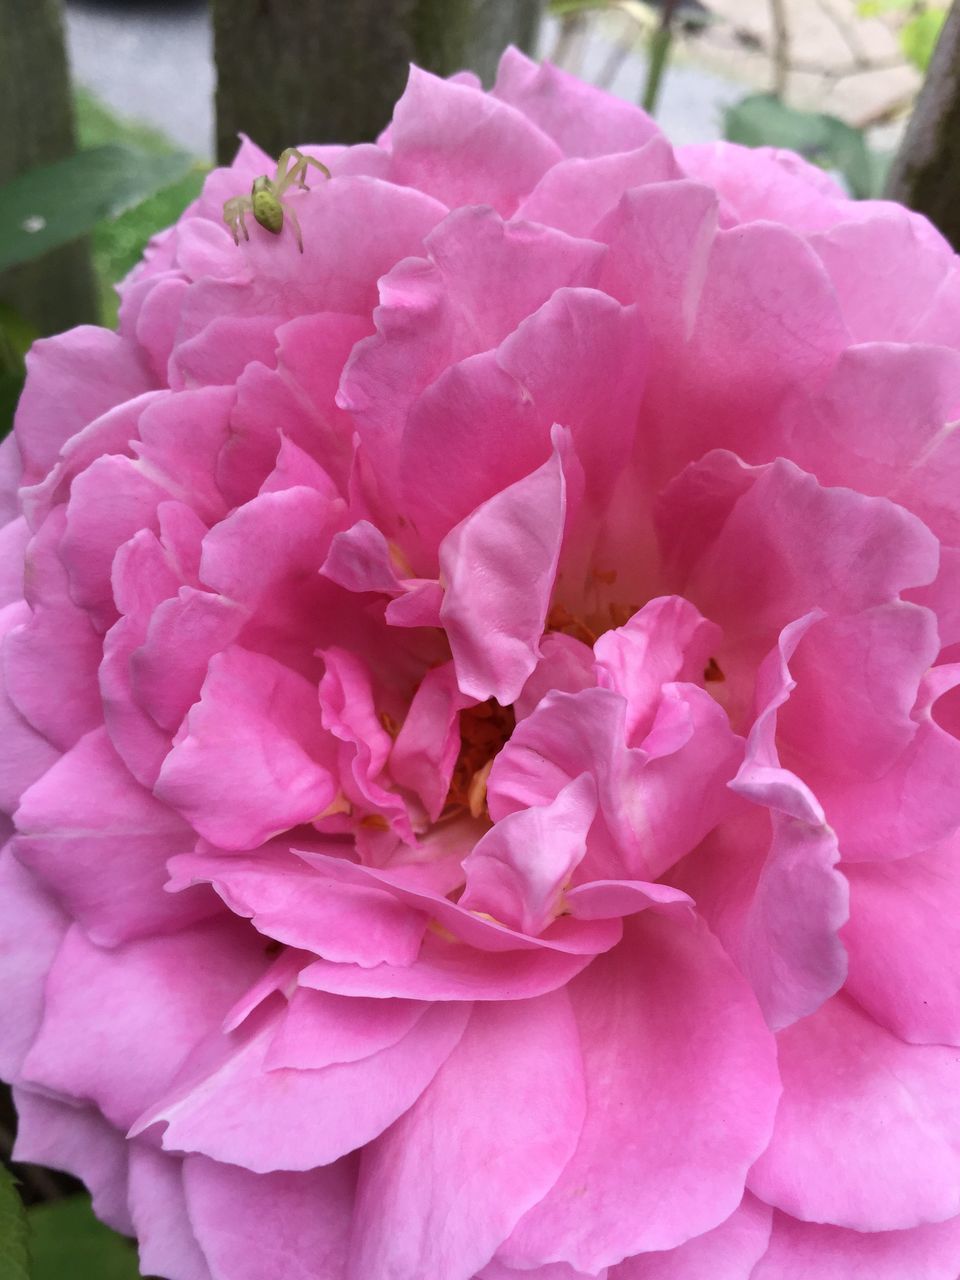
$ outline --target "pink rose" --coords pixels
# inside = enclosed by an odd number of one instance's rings
[[[0,903],[0,1063],[21,1109],[17,1156],[72,1170],[90,1184],[101,1217],[139,1239],[143,1271],[179,1280],[905,1280],[954,1280],[960,1267],[960,694],[960,450],[960,276],[954,254],[925,220],[884,202],[855,203],[792,154],[719,145],[673,150],[642,112],[508,51],[493,93],[415,71],[380,145],[310,149],[334,174],[289,197],[303,227],[303,256],[289,229],[233,245],[221,207],[274,164],[248,142],[125,284],[118,334],[87,327],[36,345],[5,468],[2,806],[10,815]]]

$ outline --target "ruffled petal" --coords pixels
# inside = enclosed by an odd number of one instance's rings
[[[751,1280],[806,1280],[813,1275],[849,1280],[953,1280],[960,1264],[960,1218],[906,1230],[858,1232],[832,1226],[797,1220],[781,1213],[775,1213],[770,1247],[751,1275]]]
[[[627,1260],[610,1271],[610,1280],[755,1280],[754,1266],[766,1252],[771,1233],[772,1210],[747,1193],[738,1209],[722,1224],[670,1251],[641,1254]]]
[[[200,1156],[189,1156],[184,1160],[183,1179],[188,1215],[199,1245],[207,1261],[211,1280],[261,1280],[272,1273],[286,1280],[345,1280],[347,1232],[353,1201],[356,1174],[351,1161],[344,1161],[313,1171],[257,1174],[233,1165],[217,1163]]]
[[[542,467],[485,502],[450,533],[440,548],[440,565],[445,594],[440,616],[450,642],[460,690],[479,700],[495,697],[503,706],[512,703],[535,666],[559,559],[567,508],[567,482],[560,447],[567,442],[559,435],[552,456]]]
[[[564,1260],[588,1274],[641,1250],[671,1249],[725,1221],[740,1204],[747,1170],[768,1140],[780,1090],[773,1043],[748,988],[709,931],[646,913],[627,924],[624,942],[571,984],[570,994],[579,1028],[587,1093],[587,1114],[578,1149],[551,1191],[520,1222],[500,1256],[521,1265]],[[638,1107],[609,1107],[610,1097],[638,1099]]]
[[[907,1045],[880,1026],[843,994],[778,1036],[778,1054],[784,1089],[771,1142],[750,1173],[749,1186],[760,1198],[794,1216],[868,1232],[895,1231],[954,1216],[960,1195],[960,1116],[953,1102],[960,1083],[960,1062],[954,1049],[936,1045]]]
[[[283,1170],[304,1171],[332,1163],[378,1136],[414,1103],[462,1037],[472,1005],[459,1003],[434,1004],[398,1042],[355,1062],[334,1063],[320,1070],[267,1067],[266,1058],[283,1012],[267,1004],[236,1031],[213,1038],[182,1069],[179,1082],[139,1116],[131,1132],[137,1134],[161,1124],[164,1150],[195,1152],[260,1174]]]
[[[546,1193],[575,1150],[584,1116],[583,1076],[576,1024],[564,992],[521,1003],[478,1006],[458,1046],[417,1104],[363,1155],[349,1275],[354,1280],[385,1274],[400,1280],[442,1275],[447,1280],[469,1280],[489,1259],[523,1214]],[[464,1114],[463,1098],[471,1098],[470,1110]]]
[[[940,846],[912,857],[884,863],[863,863],[844,868],[850,884],[852,911],[842,936],[851,961],[846,990],[876,1021],[910,1044],[960,1044],[960,978],[955,960],[960,939],[960,866],[957,854],[957,840],[955,836]]]
[[[138,940],[110,950],[92,944],[77,925],[68,932],[49,973],[41,1026],[23,1066],[24,1083],[55,1091],[77,1100],[92,1102],[111,1123],[124,1131],[170,1082],[193,1047],[218,1026],[229,1007],[264,965],[263,952],[250,943],[250,932],[231,918],[186,929],[169,936]]]
[[[521,198],[530,191],[547,169],[561,158],[561,151],[549,137],[514,108],[470,86],[443,80],[412,66],[406,89],[395,108],[390,134],[390,177],[394,182],[420,189],[451,207],[481,203],[489,204],[506,217],[514,212]]]
[[[642,145],[659,132],[654,121],[637,107],[610,96],[550,64],[533,62],[514,47],[509,47],[501,58],[492,95],[520,110],[559,145],[566,156],[590,156],[630,150]]]
[[[162,894],[167,858],[190,847],[195,837],[187,825],[130,777],[102,729],[88,734],[23,794],[15,819],[18,827],[16,855],[48,886],[95,942],[107,947],[159,931],[172,930],[210,914],[212,903],[200,891],[186,895],[179,901]]]
[[[205,837],[224,849],[244,849],[258,846],[276,834],[318,815],[332,802],[338,789],[332,772],[332,748],[322,726],[315,691],[304,678],[272,659],[233,645],[212,659],[199,701],[190,712],[161,771],[155,791]]]
[[[82,1179],[91,1192],[94,1211],[106,1223],[123,1234],[132,1234],[133,1226],[128,1209],[128,1183],[129,1153],[122,1133],[108,1123],[96,1109],[67,1103],[20,1087],[14,1094],[18,1118],[17,1140],[12,1154],[14,1160],[52,1166]]]

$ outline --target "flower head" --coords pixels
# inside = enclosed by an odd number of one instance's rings
[[[273,164],[248,141],[125,284],[118,333],[86,328],[35,345],[6,467],[0,800],[11,820],[0,868],[0,1069],[17,1085],[20,1157],[69,1168],[89,1182],[101,1217],[139,1238],[143,1270],[179,1280],[667,1280],[954,1276],[960,1266],[960,1082],[958,701],[960,502],[952,424],[960,407],[960,274],[950,249],[924,220],[880,201],[855,204],[793,154],[720,145],[673,150],[643,113],[508,51],[493,92],[416,71],[377,146],[303,148],[333,176],[295,199],[305,248],[254,225],[238,248],[220,219],[223,204]]]

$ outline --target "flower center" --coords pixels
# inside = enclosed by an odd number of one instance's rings
[[[492,698],[485,702],[461,711],[459,716],[461,745],[443,812],[445,816],[457,810],[466,809],[475,817],[486,816],[486,784],[494,759],[509,739],[515,726],[515,716],[512,706],[503,707]]]
[[[642,606],[612,602],[607,605],[606,612],[582,616],[571,613],[563,604],[555,603],[548,612],[546,629],[549,632],[561,632],[578,640],[592,648],[599,636],[611,629],[624,626]]]

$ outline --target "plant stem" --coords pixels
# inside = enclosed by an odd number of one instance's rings
[[[773,93],[782,100],[786,91],[789,66],[789,31],[784,0],[769,0],[773,38],[772,51],[773,73]]]
[[[673,37],[672,20],[679,0],[664,0],[659,24],[651,35],[648,48],[649,64],[642,99],[643,110],[655,116],[664,74]]]
[[[905,135],[891,167],[887,188],[887,196],[929,217],[956,249],[960,249],[960,0],[954,0],[944,25]]]

